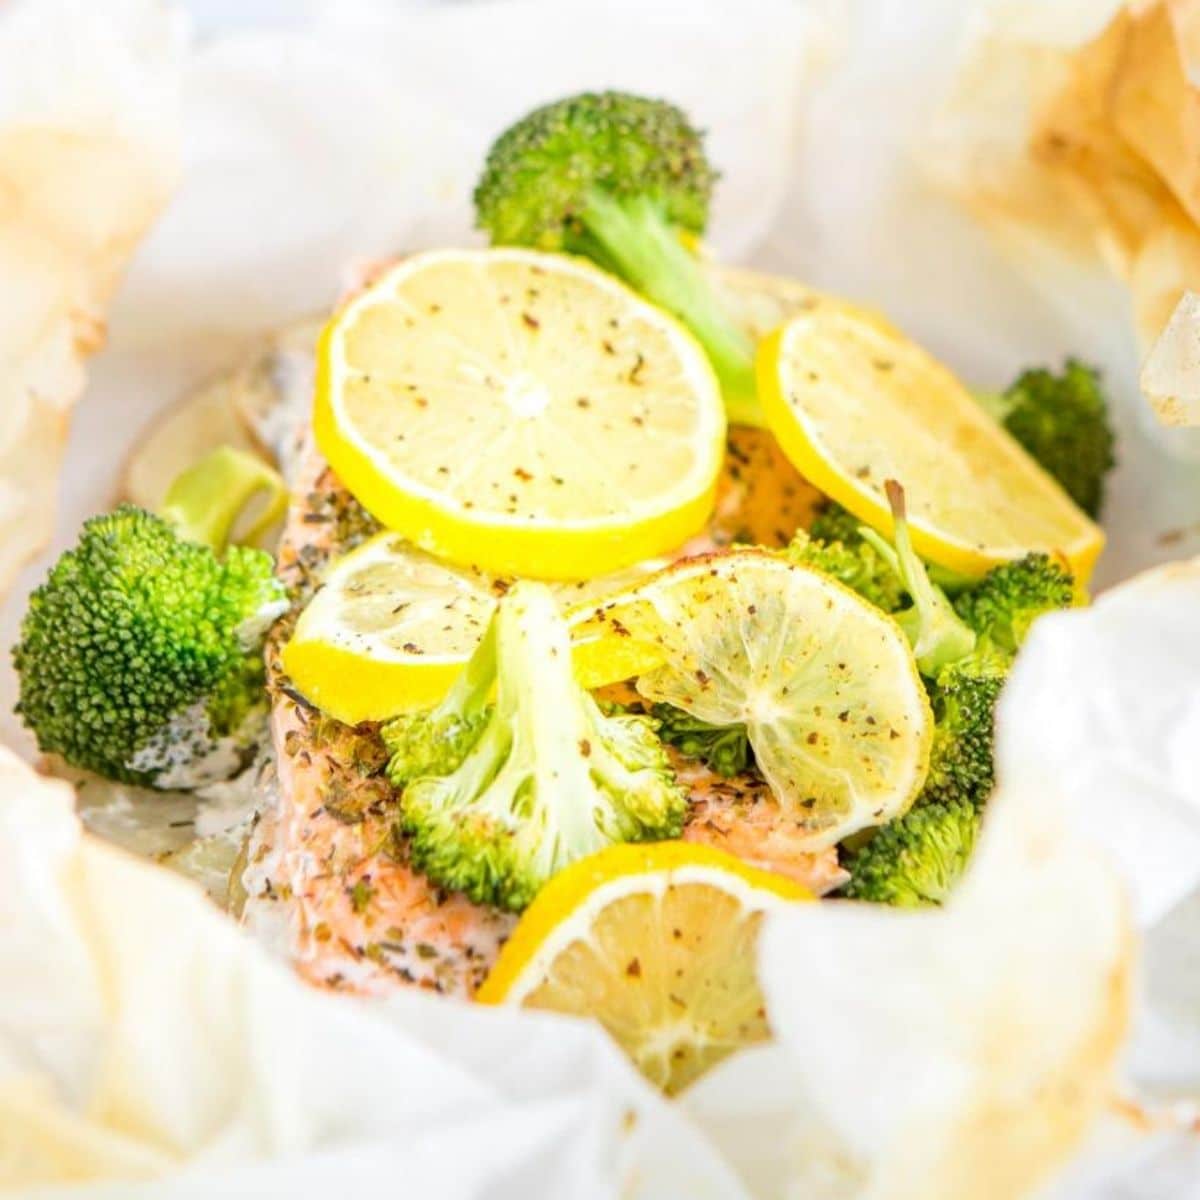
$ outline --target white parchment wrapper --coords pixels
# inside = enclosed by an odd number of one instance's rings
[[[67,1197],[296,1197],[362,1190],[453,1197],[1009,1196],[1036,1185],[1057,1196],[1185,1196],[1197,1173],[1184,1109],[1116,1105],[1118,1086],[1176,1105],[1200,1094],[1200,965],[1195,954],[1200,722],[1200,585],[1195,568],[1173,568],[1039,627],[1004,704],[1000,791],[964,894],[943,912],[903,915],[822,904],[779,923],[767,939],[763,970],[781,1042],[729,1062],[675,1106],[652,1095],[597,1030],[576,1022],[476,1009],[408,994],[383,1005],[310,993],[182,882],[85,837],[71,818],[69,795],[0,756],[0,1191]],[[134,263],[110,316],[111,336],[71,430],[53,554],[72,541],[80,519],[110,502],[116,466],[149,418],[278,324],[330,304],[349,262],[427,245],[471,243],[469,192],[483,151],[500,127],[536,103],[580,88],[616,86],[670,96],[710,129],[710,154],[724,168],[711,239],[717,253],[877,304],[974,382],[995,387],[1024,366],[1074,353],[1103,365],[1116,400],[1122,450],[1104,521],[1112,539],[1097,580],[1108,585],[1158,561],[1200,553],[1200,474],[1146,433],[1137,392],[1137,358],[1124,291],[1098,268],[1038,276],[946,197],[926,169],[927,135],[961,57],[993,6],[954,0],[747,1],[737,5],[548,3],[315,5],[311,29],[233,34],[198,46],[183,69],[182,184]],[[1100,9],[1062,0],[1024,8],[1045,37],[1079,38]],[[26,572],[0,619],[6,645],[45,560]],[[26,733],[4,715],[0,738],[31,757]],[[6,714],[15,691],[6,665],[0,699]],[[1135,981],[1136,929],[1145,937]]]

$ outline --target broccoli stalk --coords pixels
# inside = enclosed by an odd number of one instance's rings
[[[753,341],[725,311],[695,256],[685,246],[680,234],[703,233],[715,174],[704,153],[702,136],[679,109],[663,101],[613,91],[572,96],[533,111],[501,134],[490,150],[475,192],[477,223],[496,244],[516,244],[585,255],[679,318],[695,335],[707,353],[722,386],[731,422],[763,425],[756,399]]]
[[[1114,464],[1114,436],[1108,413],[1108,403],[1097,371],[1070,358],[1060,375],[1041,369],[1025,371],[1003,394],[978,394],[980,403],[1066,491],[1080,508],[1095,518],[1101,509],[1106,476]]]
[[[572,862],[614,843],[669,839],[680,834],[687,805],[649,718],[628,715],[606,716],[573,676],[568,629],[549,590],[538,584],[518,582],[500,602],[493,624],[494,650],[484,650],[469,670],[477,669],[478,679],[430,714],[430,728],[473,729],[473,736],[455,744],[437,773],[412,777],[420,764],[430,761],[421,748],[410,757],[409,748],[424,745],[411,720],[392,742],[397,748],[388,775],[402,787],[401,820],[414,865],[441,886],[463,892],[475,901],[520,911],[550,878]],[[490,688],[489,658],[493,655],[497,698],[482,722],[476,722],[477,702]]]
[[[20,687],[18,711],[43,751],[57,753],[74,765],[120,781],[157,788],[196,787],[235,775],[256,746],[265,711],[261,646],[270,623],[287,608],[284,589],[274,576],[271,556],[260,550],[234,546],[218,558],[240,513],[256,494],[268,497],[254,528],[271,523],[286,501],[282,480],[256,459],[223,447],[183,474],[170,489],[160,517],[130,504],[85,522],[77,545],[63,554],[31,598],[13,654]]]
[[[894,549],[874,531],[864,527],[862,535],[884,559],[889,559],[913,602],[912,606],[897,613],[896,618],[912,644],[917,662],[923,674],[933,677],[945,666],[964,658],[975,649],[976,634],[958,615],[944,591],[931,582],[924,564],[913,548],[907,522],[904,490],[897,481],[887,480],[885,487],[894,522]]]

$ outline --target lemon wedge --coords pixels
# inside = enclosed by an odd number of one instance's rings
[[[771,1030],[756,972],[757,937],[765,914],[783,905],[812,898],[807,891],[789,879],[752,868],[720,850],[673,841],[654,845],[617,845],[580,861],[553,878],[528,908],[476,997],[483,1003],[507,1003],[594,1018],[602,1024],[648,1078],[669,1093],[677,1093],[714,1064],[740,1048],[769,1039]]]
[[[719,387],[702,349],[678,322],[587,262],[570,257],[509,248],[431,252],[402,260],[358,295],[329,323],[319,346],[314,425],[319,447],[350,492],[385,525],[443,559],[503,575],[552,579],[581,579],[608,573],[676,547],[702,527],[712,506],[724,446],[725,418]]]
[[[876,314],[837,300],[814,296],[809,306],[761,342],[758,355],[759,396],[769,426],[794,464],[806,478],[868,525],[888,534],[892,520],[883,489],[888,478],[903,483],[909,498],[909,519],[915,550],[929,561],[965,575],[978,576],[997,564],[1037,549],[1066,558],[1079,580],[1085,582],[1105,542],[1101,531],[1017,443],[994,422],[948,369]]]
[[[331,564],[282,651],[282,664],[294,687],[314,705],[346,724],[391,718],[402,712],[428,708],[439,702],[474,650],[508,584],[473,569],[456,567],[415,548],[398,534],[385,531]],[[591,634],[574,648],[576,672],[585,687],[594,688],[628,678],[658,661],[656,653],[615,634],[604,638]],[[587,621],[600,597],[624,593],[661,563],[651,562],[602,579],[553,586],[561,605],[572,612],[573,625]]]
[[[636,689],[648,699],[667,702],[715,725],[745,725],[759,768],[779,803],[793,815],[803,843],[815,850],[834,844],[852,833],[902,815],[919,791],[927,774],[933,715],[907,638],[892,619],[828,576],[764,551],[740,550],[684,560],[592,609],[590,616],[574,621],[577,639],[621,642],[630,657],[659,663],[640,674]]]

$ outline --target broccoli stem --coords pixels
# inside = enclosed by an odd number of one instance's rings
[[[639,195],[621,199],[600,188],[592,188],[578,219],[585,232],[581,249],[653,302],[678,317],[702,343],[720,383],[730,422],[762,427],[764,422],[756,399],[753,341],[727,316],[695,257],[681,243],[678,233],[651,198]]]
[[[589,740],[590,726],[585,717],[584,698],[574,676],[569,635],[549,592],[527,590],[524,604],[502,605],[496,620],[499,647],[497,711],[513,729],[513,750],[496,779],[515,774],[508,786],[497,789],[497,794],[508,794],[521,799],[530,796],[540,805],[553,804],[560,837],[569,846],[593,849],[604,845],[587,802],[588,757],[580,757],[579,749]],[[538,849],[543,871],[548,873],[559,848],[552,838],[545,838]],[[588,756],[600,748],[591,746]]]
[[[885,491],[892,511],[894,549],[874,531],[864,527],[861,534],[898,572],[905,589],[913,600],[913,608],[896,613],[896,619],[912,643],[914,655],[923,674],[934,677],[941,668],[966,657],[975,648],[976,634],[958,616],[945,593],[932,583],[924,565],[913,547],[907,521],[904,490],[896,480],[886,480]]]
[[[240,542],[251,543],[281,516],[287,504],[287,491],[280,476],[257,458],[228,446],[222,446],[213,451],[177,477],[170,486],[159,514],[172,524],[183,539],[207,546],[217,554],[222,553],[231,539],[235,524],[255,497],[262,497],[262,502],[252,521],[238,536]]]

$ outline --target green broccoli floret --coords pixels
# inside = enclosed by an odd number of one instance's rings
[[[972,655],[962,662],[946,667],[929,687],[935,723],[928,775],[917,804],[961,802],[982,806],[990,795],[994,782],[994,712],[1006,676],[1007,662],[999,657],[991,664]]]
[[[841,582],[883,611],[891,613],[901,609],[907,601],[907,593],[891,559],[863,536],[861,527],[854,515],[832,502],[816,518],[808,531],[799,531],[787,549],[787,556],[794,562],[817,569]]]
[[[490,673],[496,680],[496,701],[475,729],[472,743],[452,771],[410,779],[411,762],[402,758],[393,779],[402,785],[401,827],[408,836],[412,863],[440,886],[463,892],[475,901],[520,911],[552,876],[572,862],[614,843],[671,839],[680,834],[688,803],[649,718],[629,715],[606,716],[573,676],[568,628],[545,585],[518,582],[499,603],[493,625],[494,650],[484,649],[472,668],[478,676],[450,705],[434,710],[432,724],[440,729],[448,712],[466,713],[463,721],[473,721],[474,701],[490,690]],[[419,744],[409,724],[401,744]],[[489,673],[487,659],[494,654],[494,668]]]
[[[260,651],[268,627],[287,607],[284,589],[274,575],[272,558],[264,551],[235,546],[219,557],[234,522],[254,494],[268,494],[264,517],[278,514],[286,495],[280,478],[252,457],[224,447],[178,478],[168,494],[161,517],[129,504],[85,522],[77,545],[60,557],[45,581],[32,595],[13,656],[21,690],[17,711],[36,736],[40,748],[105,777],[148,787],[194,787],[234,775],[255,747],[265,713],[264,670]]]
[[[968,860],[979,819],[994,785],[994,718],[996,705],[1011,664],[1033,621],[1045,611],[1069,606],[1075,598],[1072,575],[1045,554],[1033,553],[992,569],[981,581],[959,593],[951,614],[955,622],[969,626],[972,637],[940,635],[936,669],[925,670],[935,723],[929,770],[923,790],[908,814],[883,827],[855,848],[843,847],[842,861],[853,877],[843,892],[848,897],[905,906],[941,902]],[[930,626],[944,630],[954,627],[946,612],[949,602],[924,576],[924,566],[907,545],[902,503],[896,504],[897,564],[914,596],[929,588],[924,619],[917,604],[905,624],[915,645],[920,646]]]
[[[489,700],[495,685],[497,668],[495,626],[494,621],[488,627],[477,648],[441,703],[431,710],[404,714],[384,724],[381,729],[382,739],[390,755],[387,772],[394,786],[402,788],[417,778],[433,775],[447,775],[456,770],[476,742],[493,713]]]
[[[841,893],[849,898],[902,907],[917,907],[943,903],[968,863],[980,825],[981,814],[975,806],[962,800],[944,804],[927,804],[912,808],[907,814],[879,829],[864,845],[844,858],[852,877]]]
[[[1096,517],[1101,509],[1106,476],[1115,463],[1113,431],[1109,420],[1108,405],[1098,371],[1069,358],[1061,375],[1042,369],[1026,370],[1002,395],[986,394],[979,397],[986,408],[1090,516]]]
[[[664,101],[612,91],[574,95],[537,109],[506,130],[492,146],[474,194],[477,222],[493,242],[585,255],[685,322],[704,347],[720,380],[731,421],[762,425],[755,389],[753,341],[724,310],[695,256],[683,244],[680,233],[703,233],[716,174],[706,159],[702,136],[678,108]]]
[[[745,726],[737,724],[724,726],[710,724],[670,704],[658,703],[651,706],[650,715],[657,724],[657,733],[661,741],[675,747],[686,756],[700,760],[713,772],[725,778],[730,778],[745,771],[752,761],[753,756]]]
[[[1045,553],[1034,552],[1014,561],[992,568],[976,586],[961,593],[955,600],[956,611],[978,635],[1009,654],[1014,654],[1025,639],[1034,621],[1044,613],[1071,607],[1075,601],[1075,581],[1069,570]]]

